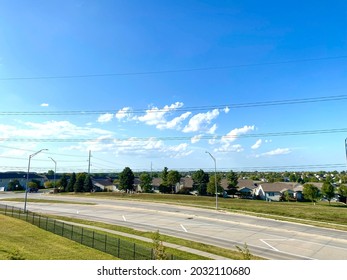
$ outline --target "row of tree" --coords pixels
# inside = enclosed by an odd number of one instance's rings
[[[193,185],[193,189],[199,192],[200,195],[210,195],[215,194],[216,186],[217,184],[217,192],[220,193],[224,190],[221,185],[221,181],[222,177],[221,174],[214,175],[216,174],[210,175],[201,169],[192,174]],[[159,187],[159,191],[163,193],[174,193],[176,184],[179,183],[182,176],[177,170],[169,170],[166,166],[159,175],[162,181]],[[133,172],[129,167],[125,167],[123,171],[119,175],[119,189],[122,190],[132,191],[134,187],[135,176]],[[152,192],[152,176],[148,172],[144,172],[139,175],[140,183],[143,192]],[[228,187],[231,194],[235,194],[237,187],[238,181],[238,177],[236,173],[231,170],[226,176],[228,183]],[[182,192],[186,191],[183,188]]]

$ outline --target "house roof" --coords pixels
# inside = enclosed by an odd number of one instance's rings
[[[101,185],[105,187],[108,186],[112,186],[113,184],[113,182],[111,180],[107,179],[92,179],[92,181],[94,185],[97,184]]]
[[[283,192],[287,190],[293,191],[294,188],[294,184],[292,183],[280,182],[276,182],[274,183],[263,183],[259,184],[265,192]]]
[[[191,177],[184,177],[180,179],[180,185],[181,185],[186,188],[193,188],[193,183],[194,183]]]
[[[153,178],[152,181],[152,186],[157,187],[159,187],[162,183],[162,179],[160,178]]]
[[[253,180],[245,179],[240,179],[242,180],[238,180],[238,181],[237,187],[239,188],[243,188],[245,187],[251,189],[255,188],[256,186]]]

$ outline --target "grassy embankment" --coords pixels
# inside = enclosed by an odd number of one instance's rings
[[[59,236],[41,229],[24,221],[18,219],[0,215],[0,237],[0,259],[3,260],[16,259],[39,260],[108,260],[117,259],[113,256],[90,248],[65,238]]]

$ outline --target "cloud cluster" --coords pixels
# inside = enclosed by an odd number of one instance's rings
[[[177,130],[186,133],[198,132],[200,131],[209,134],[214,134],[218,128],[217,124],[211,124],[222,112],[227,113],[231,110],[227,107],[220,109],[216,109],[203,113],[198,113],[194,115],[193,113],[188,111],[184,113],[177,115],[177,112],[185,105],[181,102],[177,102],[170,105],[166,105],[161,108],[153,106],[146,110],[144,115],[135,115],[130,107],[125,107],[114,114],[107,113],[99,116],[97,121],[100,123],[104,123],[112,121],[115,117],[119,121],[136,121],[151,126],[155,126],[157,129],[162,130],[166,129]],[[189,121],[183,127],[183,122],[189,119]],[[172,115],[176,114],[176,116]]]

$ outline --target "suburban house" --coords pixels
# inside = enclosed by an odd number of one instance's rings
[[[113,184],[113,180],[109,178],[92,178],[92,182],[94,189],[94,191],[118,191],[117,185]]]
[[[9,183],[15,181],[13,180],[18,180],[19,184],[24,188],[26,187],[27,173],[25,172],[0,172],[0,191],[6,191],[8,188]],[[32,180],[36,180],[40,182],[41,186],[43,186],[46,179],[45,177],[33,172],[29,172],[29,182]]]
[[[278,182],[274,183],[260,183],[253,191],[253,195],[257,198],[264,200],[271,201],[280,201],[283,195],[286,191],[288,192],[290,196],[294,197],[294,185],[293,183],[281,182]]]
[[[252,180],[246,179],[241,179],[243,180],[238,180],[238,182],[237,189],[238,187],[237,195],[242,198],[251,198],[255,188],[259,185]]]

